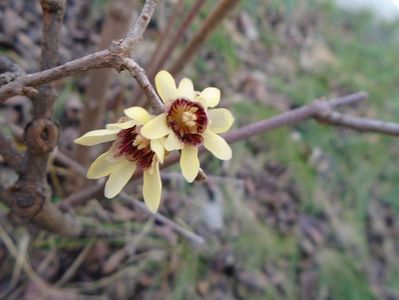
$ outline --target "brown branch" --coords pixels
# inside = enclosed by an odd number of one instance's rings
[[[169,227],[174,231],[191,241],[199,245],[204,245],[205,241],[204,238],[186,229],[164,216],[158,213],[154,213],[156,214],[152,214],[156,220],[165,225]],[[146,205],[142,202],[134,198],[129,196],[125,192],[121,192],[118,197],[126,202],[133,204],[135,208],[136,208],[145,213],[150,214]]]
[[[78,192],[76,192],[63,199],[61,203],[60,204],[60,208],[64,210],[68,210],[69,208],[85,204],[91,199],[103,196],[103,190],[105,185],[105,181],[99,181],[95,184],[89,186]],[[84,174],[77,173],[83,177],[86,177],[86,172],[82,173]]]
[[[119,61],[118,49],[114,49],[114,51],[110,50],[106,50],[100,51],[66,63],[62,65],[46,70],[30,74],[20,76],[12,82],[0,88],[0,103],[15,95],[19,95],[24,88],[30,88],[35,87],[73,75],[84,72],[90,69],[101,68],[109,68],[115,66],[119,66],[117,62]]]
[[[323,112],[330,111],[338,106],[347,105],[358,102],[367,98],[367,94],[364,92],[360,92],[327,101],[320,100],[316,100],[307,105],[281,114],[240,128],[232,131],[224,135],[224,138],[230,143],[248,138],[258,134],[267,132],[276,128],[294,125],[308,119],[316,117]]]
[[[39,72],[20,76],[10,83],[0,88],[0,103],[15,95],[24,94],[28,91],[32,92],[32,88],[47,83],[87,71],[91,69],[108,68],[113,68],[119,71],[123,70],[123,58],[128,57],[132,49],[142,37],[145,30],[155,9],[155,7],[159,0],[147,0],[144,5],[143,9],[137,21],[129,32],[128,36],[123,40],[118,42],[114,42],[109,49],[100,51],[94,53],[53,68]]]
[[[174,63],[169,70],[174,75],[178,74],[191,59],[198,50],[205,42],[221,22],[234,8],[239,2],[239,0],[221,0],[217,7],[215,9],[208,17],[204,22],[202,26],[189,43],[185,49],[177,58]]]
[[[355,130],[362,132],[372,132],[390,135],[395,136],[399,136],[399,123],[386,122],[378,120],[371,119],[351,116],[343,114],[333,111],[319,114],[316,119],[319,123],[324,124],[349,128]]]
[[[154,12],[156,7],[160,0],[146,0],[145,4],[141,12],[141,13],[133,27],[129,31],[126,37],[122,43],[122,47],[128,51],[130,57],[134,48],[138,42],[142,39],[144,33],[149,23]]]

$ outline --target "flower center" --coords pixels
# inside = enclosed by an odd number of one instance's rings
[[[208,124],[208,118],[206,113],[204,109],[201,104],[183,99],[178,99],[173,102],[170,108],[167,115],[167,121],[169,126],[180,139],[182,141],[194,145],[200,145],[203,141],[202,134],[205,130]]]
[[[151,149],[150,145],[150,141],[140,134],[140,126],[133,126],[133,127],[126,129],[121,130],[118,134],[117,139],[114,143],[116,150],[114,156],[116,157],[125,156],[128,160],[136,162],[138,167],[145,169],[150,167],[152,163],[155,153]]]

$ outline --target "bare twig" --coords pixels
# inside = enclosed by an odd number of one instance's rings
[[[180,72],[193,56],[209,37],[210,35],[221,22],[228,14],[239,2],[239,0],[221,0],[217,7],[215,9],[207,18],[204,22],[202,26],[199,30],[191,40],[187,46],[180,55],[179,55],[170,69],[170,72],[175,75]]]
[[[31,281],[36,283],[40,291],[44,294],[46,293],[47,287],[46,283],[41,279],[39,275],[35,272],[31,266],[27,261],[26,256],[24,256],[20,259],[21,261],[21,266]],[[18,260],[19,255],[19,251],[17,247],[5,229],[0,225],[0,237],[1,239],[4,243],[8,250],[15,259]]]
[[[54,285],[54,286],[58,287],[63,285],[67,283],[77,271],[84,261],[92,248],[94,241],[92,240],[87,243],[83,249],[74,261],[61,277]]]
[[[134,61],[132,59],[126,58],[125,60],[124,58],[125,65],[126,67],[132,75],[137,81],[149,100],[152,104],[153,105],[153,109],[158,113],[160,113],[164,111],[164,106],[154,89],[145,73],[145,71]]]
[[[316,100],[307,105],[281,114],[240,128],[232,131],[224,135],[224,138],[231,143],[240,140],[281,127],[294,125],[308,119],[316,117],[324,112],[329,111],[339,106],[352,104],[367,98],[367,94],[364,92],[360,92],[327,101]]]
[[[325,113],[319,114],[316,118],[320,123],[325,124],[344,127],[363,132],[374,132],[379,133],[396,136],[399,136],[399,123],[386,122],[372,119],[356,117],[343,114],[333,111]]]
[[[82,205],[86,203],[91,199],[103,194],[103,190],[105,185],[105,181],[98,181],[97,183],[86,188],[78,192],[76,192],[72,194],[66,198],[64,198],[60,205],[60,208],[65,209],[67,209],[71,207]],[[82,173],[84,174],[77,173],[83,176],[85,176],[86,172]]]
[[[109,274],[114,272],[118,268],[122,265],[122,261],[125,260],[126,256],[131,256],[135,255],[137,248],[141,241],[150,231],[153,227],[154,223],[154,218],[152,215],[147,221],[142,228],[139,233],[135,235],[133,239],[127,243],[124,247],[118,250],[109,257],[102,266],[102,270],[104,274]]]
[[[122,43],[122,47],[127,50],[130,57],[132,52],[132,51],[136,44],[141,40],[154,12],[156,7],[160,0],[146,0],[146,1],[141,13],[133,27],[129,31],[126,37]]]
[[[9,98],[16,95],[22,94],[23,89],[32,88],[73,75],[81,73],[91,69],[119,67],[121,49],[116,46],[109,50],[103,50],[66,63],[62,65],[42,71],[30,74],[22,75],[9,84],[5,85],[0,88],[0,103],[3,102]]]
[[[160,222],[169,227],[174,231],[178,233],[186,238],[191,241],[199,245],[203,245],[206,243],[205,242],[204,238],[186,229],[174,222],[162,215],[158,213],[154,213],[156,214],[153,214],[155,219]],[[127,195],[127,194],[123,192],[119,194],[119,198],[123,200],[131,203],[137,208],[143,212],[150,214],[150,213],[146,205],[142,202],[134,198]]]
[[[121,41],[113,43],[109,49],[100,51],[66,63],[62,65],[39,72],[20,76],[12,82],[0,88],[0,103],[15,95],[23,94],[34,87],[57,80],[92,69],[107,68],[114,68],[119,71],[123,69],[123,58],[129,57],[132,50],[141,38],[149,22],[159,0],[147,0],[144,5],[143,9],[137,21],[130,30],[126,38]]]

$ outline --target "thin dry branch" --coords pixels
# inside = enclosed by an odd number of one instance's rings
[[[158,96],[149,80],[144,71],[135,61],[127,57],[124,61],[125,65],[128,70],[137,81],[149,100],[152,105],[155,112],[160,113],[164,112],[164,107],[163,103]]]
[[[133,27],[131,27],[126,37],[123,41],[121,46],[128,51],[130,57],[134,48],[138,42],[142,39],[144,33],[149,23],[154,12],[156,7],[160,0],[146,0],[146,1],[140,15],[137,20]]]
[[[386,122],[378,120],[371,119],[351,116],[339,113],[339,112],[332,111],[327,113],[319,114],[315,119],[322,124],[326,124],[336,126],[344,127],[348,128],[362,132],[372,132],[390,135],[395,136],[399,136],[399,123]]]
[[[87,71],[91,69],[108,68],[113,68],[119,71],[124,70],[123,59],[130,56],[131,52],[136,44],[141,40],[143,34],[146,29],[157,4],[160,0],[146,0],[142,11],[136,22],[130,30],[126,38],[120,41],[113,43],[109,49],[103,50],[66,63],[62,65],[39,72],[20,76],[10,83],[0,88],[0,103],[15,95],[24,94],[28,92],[32,92],[32,88],[57,80]]]
[[[276,128],[297,124],[307,119],[314,118],[339,106],[348,105],[361,101],[367,98],[367,93],[363,92],[359,92],[327,101],[321,100],[315,100],[309,104],[304,106],[281,114],[240,128],[232,131],[224,135],[224,138],[231,143],[240,140],[246,139],[252,136],[272,130]]]
[[[205,244],[204,238],[188,230],[167,218],[159,213],[152,214],[156,220],[169,227],[174,231],[196,244],[201,245]],[[130,196],[123,192],[118,195],[118,197],[123,200],[133,204],[136,208],[142,211],[142,212],[150,214],[146,205],[142,202]]]

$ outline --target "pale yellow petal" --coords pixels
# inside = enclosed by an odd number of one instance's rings
[[[234,118],[230,111],[224,108],[217,108],[219,109],[214,109],[208,110],[208,114],[211,121],[209,128],[215,133],[223,133],[229,130],[234,122]]]
[[[161,140],[159,139],[153,139],[151,140],[150,141],[150,146],[152,151],[155,152],[156,155],[158,159],[161,163],[163,163],[165,152],[164,146]]]
[[[172,131],[171,131],[166,139],[164,143],[165,149],[168,151],[178,150],[182,149],[184,144],[180,141],[177,135]]]
[[[114,164],[108,160],[107,161],[108,154],[109,156],[108,152],[104,152],[106,153],[101,154],[90,166],[87,172],[87,178],[92,179],[97,179],[106,176],[110,174],[113,166]]]
[[[106,183],[104,193],[106,198],[112,198],[116,196],[123,188],[128,182],[134,173],[136,169],[136,165],[135,163],[125,159],[112,167],[111,173]]]
[[[111,123],[106,125],[106,128],[110,130],[123,129],[127,129],[132,127],[139,124],[138,123],[138,122],[134,120],[130,120],[128,121],[117,123]]]
[[[185,177],[188,182],[193,182],[199,172],[200,164],[198,157],[198,148],[194,146],[190,145],[184,145],[184,146],[181,152],[180,165],[182,172],[183,176]]]
[[[214,107],[219,104],[221,95],[221,93],[219,89],[214,87],[207,87],[209,88],[205,88],[201,93],[199,97],[200,98],[204,99],[207,107]]]
[[[163,101],[166,103],[169,101],[174,100],[178,98],[178,90],[177,90],[175,81],[170,73],[164,70],[158,72],[155,78],[156,90],[157,88],[158,93]]]
[[[125,115],[130,118],[136,121],[140,125],[144,124],[150,120],[152,119],[152,117],[144,108],[137,106],[133,107],[131,107],[127,109],[124,110]]]
[[[146,169],[143,173],[143,194],[144,200],[147,206],[152,213],[154,213],[158,210],[161,198],[162,184],[160,176],[159,168],[159,164],[154,164],[152,167],[152,172]]]
[[[74,140],[75,143],[86,146],[90,146],[98,144],[115,140],[120,129],[98,129],[100,130],[95,130],[88,132],[82,136]]]
[[[183,78],[180,82],[178,88],[179,98],[183,98],[189,100],[193,100],[195,97],[194,87],[192,82],[191,80],[187,78]]]
[[[166,115],[167,114],[163,113],[158,116],[145,124],[141,129],[141,134],[145,137],[149,139],[155,139],[160,138],[166,135],[170,132],[170,130],[167,124],[166,117]]]
[[[213,155],[222,160],[230,160],[232,157],[232,151],[230,147],[224,139],[210,130],[208,128],[203,134],[205,148],[209,150]]]

